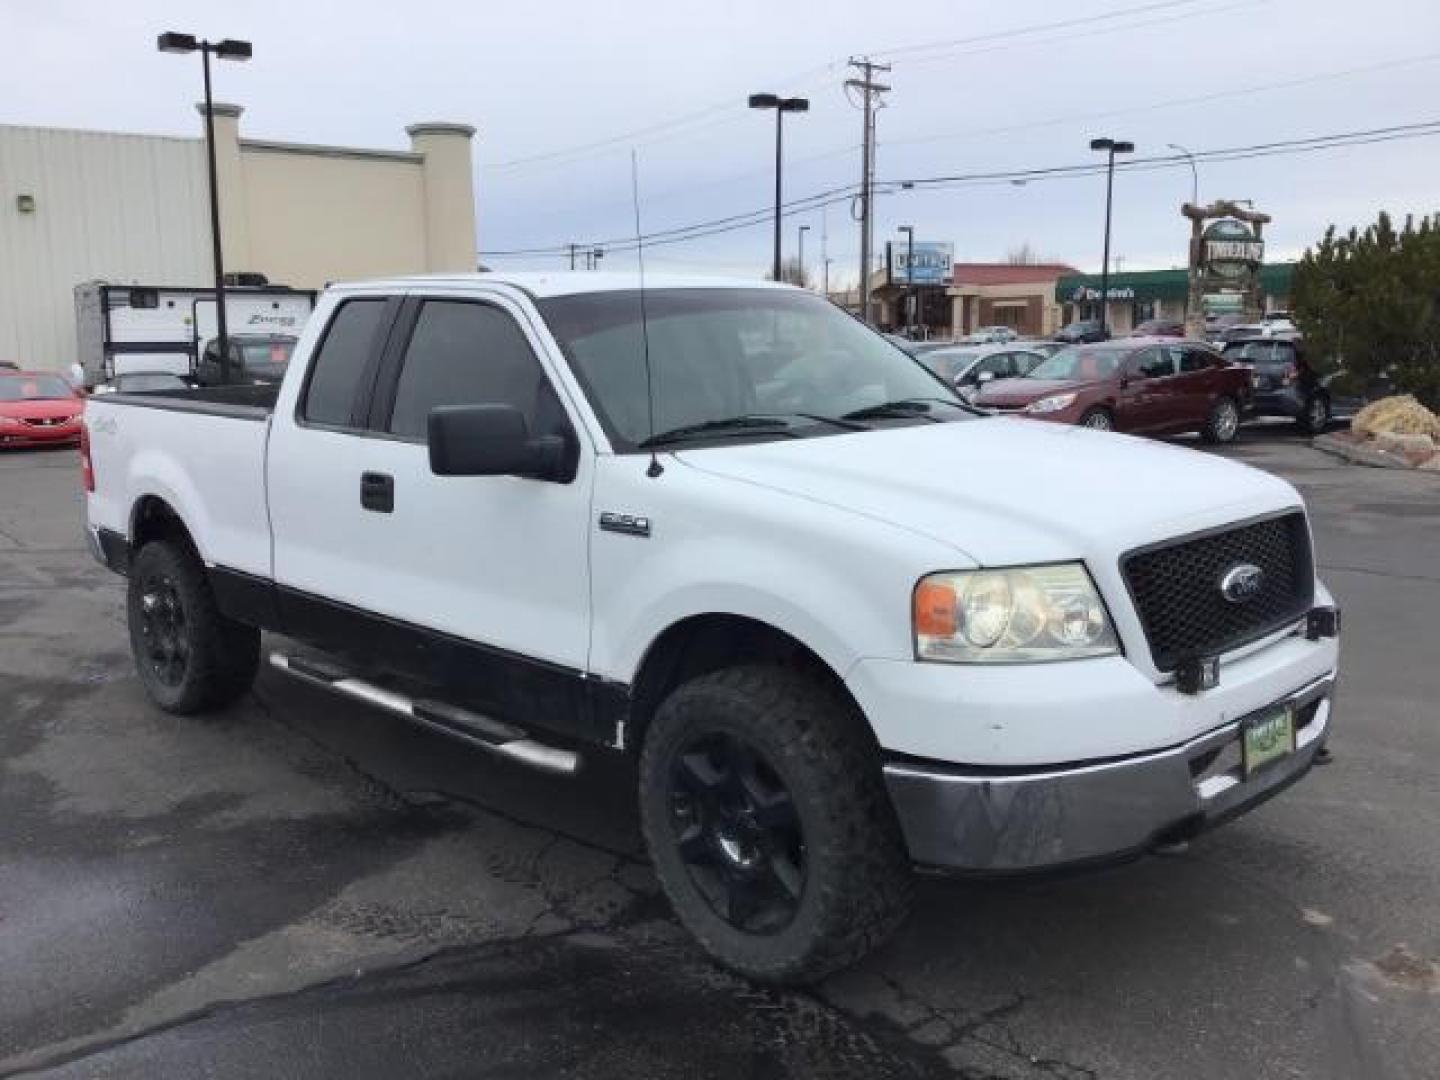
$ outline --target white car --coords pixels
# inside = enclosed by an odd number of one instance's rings
[[[524,765],[570,774],[587,755],[630,754],[636,761],[640,818],[656,872],[680,920],[719,961],[760,981],[812,981],[873,949],[905,916],[913,864],[987,876],[1127,859],[1234,817],[1306,774],[1330,731],[1340,616],[1316,575],[1304,502],[1287,482],[1235,462],[1130,437],[978,414],[922,366],[819,297],[787,286],[673,277],[641,284],[629,275],[441,275],[331,287],[322,297],[280,385],[96,397],[85,411],[88,538],[98,559],[127,576],[129,632],[141,684],[158,707],[179,714],[218,708],[245,692],[261,659],[261,631],[275,631],[270,662],[298,677]]]
[[[1001,325],[980,327],[960,339],[963,344],[1001,344],[1013,341],[1019,336],[1012,327]]]

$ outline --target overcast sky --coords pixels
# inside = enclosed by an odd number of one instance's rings
[[[643,225],[646,233],[758,210],[772,202],[773,116],[745,108],[750,91],[808,95],[812,111],[786,119],[787,200],[857,184],[861,117],[844,96],[845,58],[861,52],[892,63],[890,94],[878,121],[877,177],[884,182],[1086,163],[1093,135],[1130,139],[1141,157],[1169,155],[1168,142],[1202,151],[1440,120],[1440,5],[1433,0],[1071,0],[913,0],[897,5],[851,0],[629,0],[553,0],[537,4],[260,0],[227,3],[0,0],[0,123],[195,135],[199,60],[158,54],[153,36],[165,29],[252,40],[254,61],[216,66],[217,99],[243,104],[242,136],[405,149],[405,124],[430,118],[475,124],[480,247],[487,252],[631,235],[630,154],[638,152]],[[1248,198],[1272,215],[1269,258],[1297,254],[1331,223],[1364,223],[1383,207],[1399,214],[1440,209],[1439,134],[1321,152],[1199,164],[1200,198]],[[1103,219],[1103,176],[895,191],[876,199],[877,247],[901,224],[914,224],[918,238],[953,241],[958,260],[999,260],[1020,243],[1082,268],[1099,270]],[[1188,226],[1177,210],[1192,188],[1189,166],[1117,174],[1113,252],[1127,270],[1182,264]],[[769,223],[648,251],[647,267],[758,275],[769,266]],[[836,204],[785,221],[786,254],[793,253],[797,225],[809,224],[806,258],[816,267],[824,230],[836,282],[857,275],[858,234],[842,189]],[[559,266],[560,258],[486,257],[494,267]]]

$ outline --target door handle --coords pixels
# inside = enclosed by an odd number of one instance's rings
[[[360,492],[360,501],[363,508],[367,510],[386,513],[394,512],[394,478],[389,474],[366,472],[361,475]]]

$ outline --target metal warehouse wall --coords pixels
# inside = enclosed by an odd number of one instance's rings
[[[63,369],[75,359],[74,285],[97,277],[117,283],[205,285],[211,270],[203,144],[201,140],[0,125],[0,358],[36,368]],[[21,194],[34,197],[34,212],[20,212],[16,200]]]

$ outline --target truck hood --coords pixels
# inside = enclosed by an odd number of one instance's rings
[[[938,541],[980,565],[1004,565],[1085,558],[1110,561],[1129,548],[1303,504],[1291,485],[1264,472],[1208,454],[1139,438],[1016,418],[989,418],[840,435],[679,451],[677,458],[696,469],[883,521]]]

